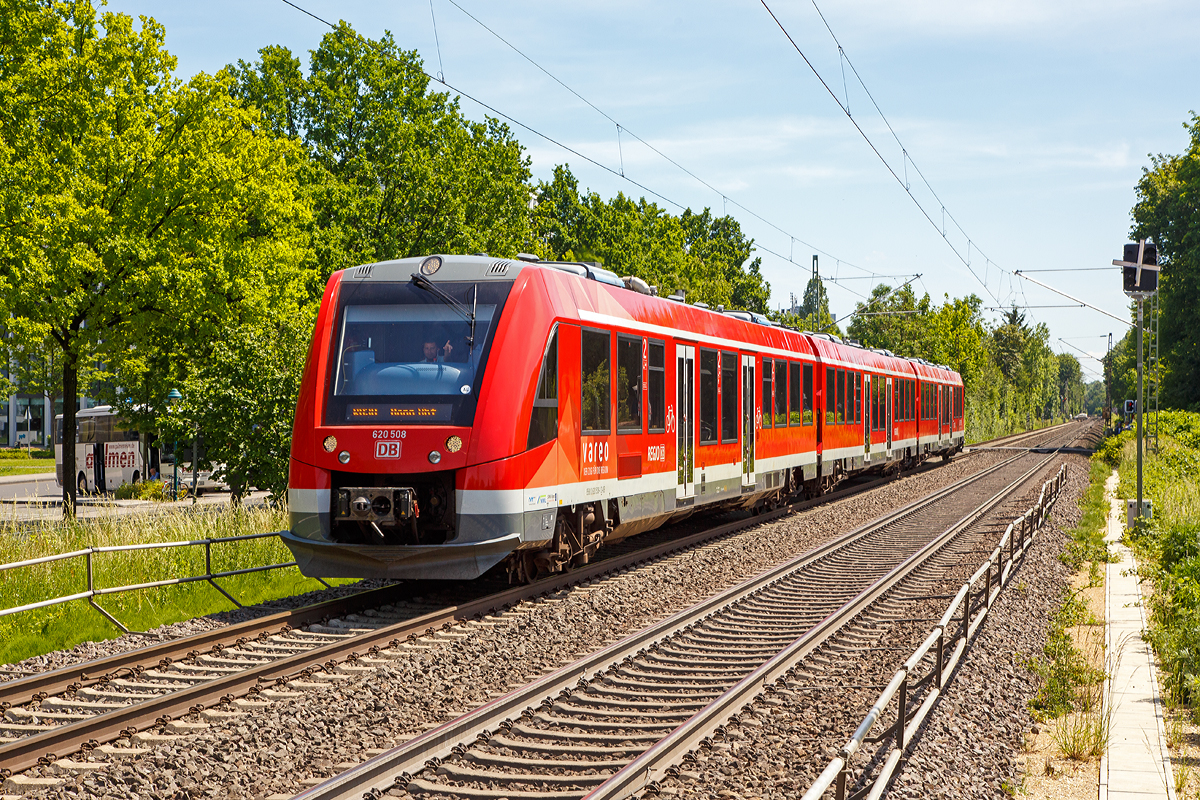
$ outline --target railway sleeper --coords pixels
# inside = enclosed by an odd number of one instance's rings
[[[476,769],[451,763],[444,763],[435,771],[439,775],[453,780],[467,782],[473,781],[492,784],[552,784],[572,786],[595,786],[603,784],[614,772],[597,772],[595,774],[576,773],[566,774],[542,773],[507,773]],[[443,786],[440,791],[457,793],[457,787]]]
[[[651,732],[631,732],[623,728],[618,729],[623,733],[613,734],[579,730],[551,731],[532,727],[526,724],[518,722],[513,724],[507,734],[514,734],[544,742],[548,734],[552,734],[556,741],[587,742],[594,744],[629,745],[641,749],[661,739],[663,735],[660,731],[670,730],[669,726],[658,726]],[[553,742],[545,744],[551,746]]]
[[[621,667],[616,670],[616,675],[640,681],[660,681],[674,685],[678,680],[678,676],[682,675],[690,683],[697,686],[708,685],[727,688],[736,683],[736,679],[731,681],[728,676],[709,676],[689,673],[685,671],[675,671],[668,675],[663,675],[662,671],[654,672],[642,671],[632,667]]]
[[[632,759],[585,761],[571,761],[537,758],[526,758],[517,753],[510,755],[502,755],[482,752],[477,750],[469,750],[462,754],[461,758],[477,764],[530,771],[546,769],[556,769],[571,772],[583,772],[590,769],[599,770],[611,770],[615,772],[629,763]],[[517,747],[517,751],[523,748]]]
[[[686,658],[695,656],[706,657],[710,654],[717,652],[729,658],[728,642],[706,642],[693,640],[689,635],[673,642],[669,645],[663,645],[657,648],[655,652],[666,655],[673,655]],[[741,656],[737,661],[748,661],[758,658],[763,655],[769,657],[775,654],[779,650],[769,645],[762,646],[739,648],[738,652]]]
[[[640,709],[648,711],[671,711],[691,709],[697,710],[705,707],[713,696],[703,697],[693,700],[685,700],[681,698],[676,698],[656,700],[634,700],[624,697],[611,698],[587,693],[576,693],[571,696],[572,702],[578,706],[589,706],[599,709],[614,707],[626,709]],[[608,710],[598,712],[608,714]]]
[[[639,720],[651,715],[635,711],[622,711],[617,708],[609,709],[599,709],[577,704],[572,700],[561,700],[554,703],[551,710],[562,714],[582,716],[599,716],[609,720]],[[652,716],[656,719],[671,720],[685,720],[694,715],[690,712],[684,711],[656,710]]]
[[[659,664],[709,672],[743,672],[751,670],[765,660],[754,657],[731,658],[723,654],[716,653],[710,649],[693,653],[680,653],[676,655],[669,653],[652,652],[639,657],[643,662],[652,661]]]
[[[586,790],[536,791],[515,791],[510,788],[500,789],[481,789],[466,786],[462,787],[453,787],[453,795],[462,800],[578,800],[586,794]],[[448,787],[418,777],[408,783],[406,789],[410,794],[417,795],[425,794],[444,795],[450,792]]]
[[[633,699],[651,697],[663,699],[682,699],[708,697],[716,696],[709,691],[698,691],[692,687],[687,687],[680,683],[676,689],[666,690],[651,687],[641,688],[635,691],[614,688],[606,683],[593,684],[588,687],[587,694],[600,694],[605,696],[626,698]],[[580,696],[577,692],[575,696]]]
[[[619,743],[613,746],[591,746],[565,745],[556,739],[552,741],[541,739],[516,739],[502,735],[497,735],[488,740],[487,744],[493,747],[516,751],[542,752],[554,755],[573,756],[587,756],[599,758],[608,758],[625,754],[632,756],[639,754],[644,749],[644,745]]]
[[[552,716],[544,712],[540,712],[533,715],[533,719],[544,724],[570,729],[583,729],[595,731],[618,731],[627,732],[623,740],[635,738],[627,734],[648,731],[655,731],[660,732],[656,739],[660,739],[677,726],[674,722],[624,722],[581,719],[577,716],[565,717]],[[564,735],[558,731],[553,731],[555,737]]]

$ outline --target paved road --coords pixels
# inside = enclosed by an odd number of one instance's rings
[[[45,498],[50,499],[61,496],[61,489],[54,480],[53,471],[48,475],[14,476],[0,480],[0,500],[25,499]],[[23,480],[13,480],[18,477]]]

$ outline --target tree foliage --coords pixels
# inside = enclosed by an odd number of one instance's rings
[[[229,322],[230,309],[251,302],[293,262],[294,223],[304,214],[296,202],[297,149],[258,130],[256,115],[232,96],[228,79],[200,74],[183,84],[172,76],[176,61],[163,49],[164,28],[147,18],[137,31],[128,15],[97,12],[84,0],[59,2],[7,1],[0,30],[0,192],[5,224],[0,230],[0,285],[6,318],[2,324],[15,342],[53,343],[61,366],[65,430],[72,431],[81,370],[98,363],[112,374],[135,362],[155,365],[143,373],[150,388],[184,370],[180,362],[196,353],[180,343],[205,341]],[[74,448],[64,449],[64,475],[75,473]],[[73,507],[75,480],[64,480],[65,507]],[[142,399],[161,402],[163,394],[148,390]]]
[[[1133,237],[1151,239],[1156,243],[1162,267],[1159,284],[1161,321],[1159,351],[1164,370],[1162,381],[1162,400],[1167,407],[1200,410],[1200,116],[1193,112],[1190,124],[1184,124],[1191,138],[1187,150],[1179,156],[1151,156],[1151,167],[1145,168],[1137,186],[1137,202],[1133,209]]]
[[[577,180],[566,165],[554,169],[552,180],[539,182],[531,215],[534,240],[529,247],[543,259],[595,261],[620,275],[635,275],[658,287],[661,296],[682,290],[689,301],[766,314],[770,287],[760,273],[761,258],[750,259],[754,242],[744,235],[738,222],[731,217],[714,217],[708,208],[698,213],[688,209],[677,217],[644,198],[635,201],[621,193],[608,202],[594,192],[580,193]]]

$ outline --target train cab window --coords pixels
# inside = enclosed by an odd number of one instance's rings
[[[527,449],[532,449],[557,438],[558,422],[558,370],[557,327],[555,327],[545,350],[536,390],[527,440]]]
[[[721,439],[723,443],[736,442],[738,437],[738,390],[737,379],[738,371],[737,367],[738,359],[737,354],[724,352],[720,354],[721,370]]]
[[[700,377],[699,384],[700,406],[699,420],[700,424],[700,444],[712,444],[718,441],[718,367],[718,355],[717,351],[701,349],[699,355],[699,365]]]
[[[788,423],[787,402],[787,391],[788,387],[787,372],[787,362],[783,360],[775,360],[775,398],[774,421],[776,427],[786,427]]]
[[[803,380],[802,389],[803,393],[802,406],[802,425],[813,425],[813,367],[810,363],[803,366]]]
[[[617,335],[617,426],[619,433],[642,433],[642,428],[642,339],[624,335]]]
[[[649,432],[654,433],[661,433],[665,431],[665,346],[663,342],[650,340],[648,350],[648,393],[647,404]]]
[[[582,354],[581,391],[581,415],[582,431],[584,435],[604,435],[610,433],[611,417],[611,379],[610,374],[611,332],[583,329],[581,347]]]
[[[791,361],[789,376],[789,425],[802,425],[801,370],[801,364]]]
[[[837,370],[836,397],[836,422],[839,424],[846,422],[846,376],[847,374],[845,370]]]
[[[825,418],[825,424],[836,424],[835,400],[836,396],[836,381],[835,377],[836,371],[832,368],[826,368],[826,372],[824,388],[824,394],[826,403]]]
[[[773,401],[774,397],[773,378],[773,363],[772,359],[762,358],[762,411],[761,428],[768,428],[773,427]]]

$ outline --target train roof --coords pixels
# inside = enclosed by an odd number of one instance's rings
[[[961,382],[954,370],[925,361],[900,357],[886,350],[866,348],[833,335],[785,328],[761,314],[687,302],[682,293],[660,298],[657,288],[634,276],[620,276],[596,263],[545,261],[524,253],[513,259],[492,257],[485,254],[466,255],[438,254],[362,264],[343,271],[343,281],[407,282],[417,271],[433,281],[514,281],[525,271],[542,272],[559,316],[578,319],[582,324],[610,322],[678,339],[681,328],[700,344],[735,346],[739,343],[751,343],[786,357],[819,357],[824,361],[857,368],[956,383]]]

